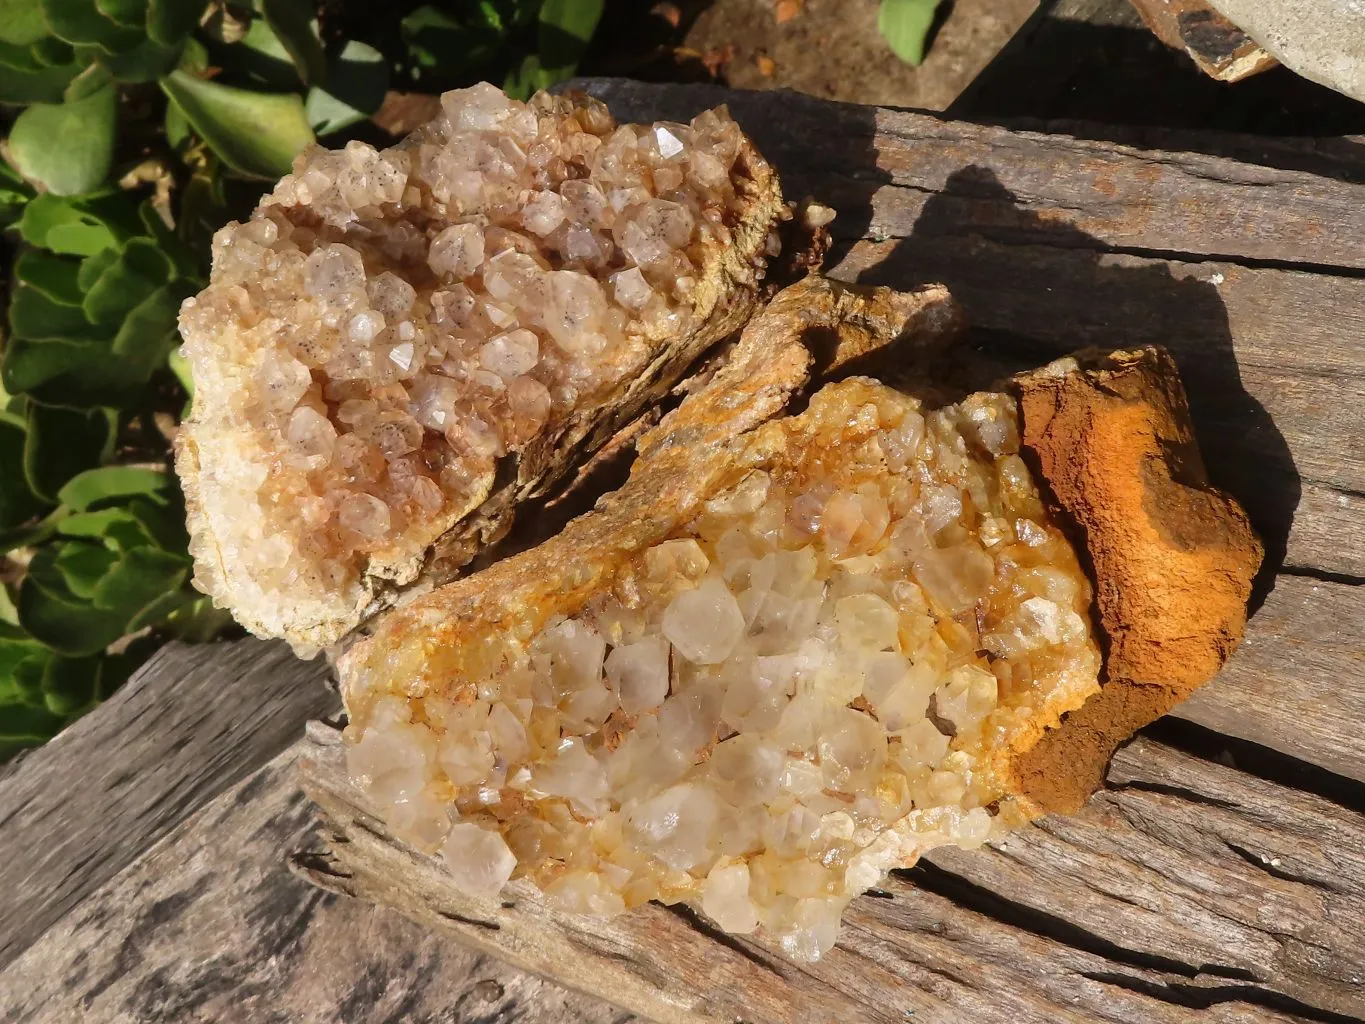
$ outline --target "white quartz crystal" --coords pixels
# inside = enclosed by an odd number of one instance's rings
[[[657,352],[661,328],[680,333],[692,323],[691,291],[709,256],[729,241],[729,225],[742,204],[741,132],[724,111],[703,113],[690,124],[617,126],[601,102],[539,95],[521,104],[486,84],[444,94],[441,114],[393,148],[379,150],[355,140],[339,151],[309,148],[245,223],[230,223],[215,236],[210,286],[183,306],[180,324],[197,389],[181,469],[193,474],[214,535],[194,542],[198,585],[231,607],[281,607],[306,619],[325,607],[355,607],[372,560],[416,559],[484,494],[499,458],[519,451],[582,404],[635,379]],[[244,473],[228,467],[245,461],[260,471]]]
[[[1023,818],[992,773],[992,754],[1032,727],[1030,714],[1061,696],[1073,705],[1095,689],[1099,660],[1088,622],[1089,588],[1070,547],[1049,519],[1017,453],[1016,412],[1006,396],[986,394],[928,414],[903,396],[869,412],[859,439],[820,450],[792,467],[755,469],[707,500],[696,518],[631,556],[583,606],[541,622],[520,639],[499,628],[490,669],[469,678],[432,677],[413,690],[410,674],[366,676],[349,682],[351,773],[388,812],[390,826],[424,850],[449,819],[458,821],[441,848],[459,884],[487,893],[513,873],[536,881],[559,906],[593,915],[617,914],[651,899],[691,902],[728,932],[757,934],[796,960],[817,960],[836,942],[842,910],[858,894],[936,845],[977,846]],[[315,417],[299,418],[300,451],[325,447]],[[426,421],[445,398],[422,391]],[[374,411],[356,406],[345,415],[367,423]]]
[[[510,878],[516,866],[516,858],[498,832],[485,829],[476,824],[462,822],[452,826],[440,850],[449,871],[462,889],[475,895],[495,897]]]

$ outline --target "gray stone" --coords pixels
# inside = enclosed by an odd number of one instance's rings
[[[1245,31],[1284,64],[1304,77],[1365,102],[1365,0],[1211,0],[1213,6]]]

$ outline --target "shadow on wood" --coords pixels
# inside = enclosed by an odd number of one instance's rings
[[[909,282],[942,281],[965,307],[969,323],[967,359],[956,348],[927,370],[932,380],[951,381],[966,390],[987,388],[1000,377],[1043,364],[1075,349],[1078,332],[1103,348],[1149,341],[1169,347],[1180,366],[1210,480],[1242,502],[1268,549],[1252,600],[1253,611],[1261,605],[1284,561],[1288,535],[1301,494],[1301,481],[1288,446],[1267,410],[1244,388],[1225,307],[1214,281],[1175,277],[1162,262],[1128,265],[1110,258],[1102,241],[1072,226],[1062,216],[1042,216],[1021,206],[990,169],[970,164],[949,175],[943,191],[927,200],[910,234],[899,241],[876,263],[858,272],[859,282],[905,287]],[[1049,321],[1087,317],[1089,324],[1069,323],[1057,331]],[[1001,216],[1003,202],[1014,214]]]

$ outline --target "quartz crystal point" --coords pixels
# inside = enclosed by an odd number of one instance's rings
[[[195,383],[194,408],[179,437],[177,467],[186,490],[197,584],[257,635],[286,637],[302,651],[332,644],[421,576],[439,583],[505,530],[516,502],[545,492],[649,400],[667,391],[702,351],[742,324],[753,306],[772,227],[783,209],[776,177],[723,109],[702,113],[689,124],[617,125],[599,101],[541,95],[521,104],[484,84],[442,96],[442,114],[390,150],[351,141],[341,152],[309,148],[245,223],[230,224],[215,236],[211,284],[183,307],[180,324]]]
[[[834,944],[842,911],[852,898],[937,845],[976,846],[1037,812],[1010,790],[1010,756],[1096,692],[1100,658],[1089,616],[1091,588],[1068,541],[1052,522],[1020,453],[1015,400],[988,392],[937,409],[863,377],[826,385],[799,415],[779,415],[809,354],[766,343],[764,317],[801,328],[835,327],[841,357],[859,354],[859,335],[888,293],[864,301],[817,282],[784,292],[750,327],[720,374],[644,439],[630,481],[550,541],[399,608],[340,662],[350,772],[399,837],[450,862],[454,885],[486,894],[500,878],[528,878],[562,907],[592,915],[615,915],[650,900],[690,903],[731,933],[758,932],[796,960],[816,960]],[[944,305],[921,297],[920,321],[951,319]],[[843,312],[822,325],[817,309],[832,303]]]

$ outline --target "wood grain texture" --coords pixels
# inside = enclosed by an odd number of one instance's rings
[[[0,1019],[10,1024],[190,1024],[210,1021],[237,1024],[511,1024],[625,1024],[630,1015],[509,968],[385,909],[322,892],[289,872],[282,855],[316,828],[315,810],[297,790],[292,749],[204,805],[138,861],[85,898],[0,973]]]
[[[392,839],[359,790],[346,781],[338,732],[316,726],[300,763],[305,788],[328,816],[323,848],[301,857],[301,868],[322,886],[379,901],[515,964],[605,997],[664,1024],[876,1021],[930,1020],[1025,1021],[1284,1021],[1365,1017],[1365,947],[1357,940],[1365,902],[1365,816],[1358,811],[1143,739],[1121,752],[1111,771],[1111,788],[1074,818],[1048,819],[983,852],[945,851],[852,904],[836,949],[815,965],[794,965],[760,942],[722,935],[690,911],[651,905],[605,922],[562,914],[524,882],[509,886],[500,902],[472,899],[449,887],[439,863]]]
[[[1174,711],[1175,715],[1230,736],[1240,737],[1362,782],[1365,777],[1365,586],[1322,581],[1313,578],[1281,575],[1265,603],[1250,621],[1244,643],[1217,678]],[[1365,947],[1365,925],[1362,921],[1360,942]]]
[[[330,713],[339,700],[323,686],[324,664],[296,660],[284,645],[247,641],[194,646],[173,643],[159,650],[113,698],[39,749],[8,765],[0,776],[0,857],[5,883],[0,889],[0,967],[11,961],[50,926],[199,807],[285,749],[299,735],[307,719]]]

